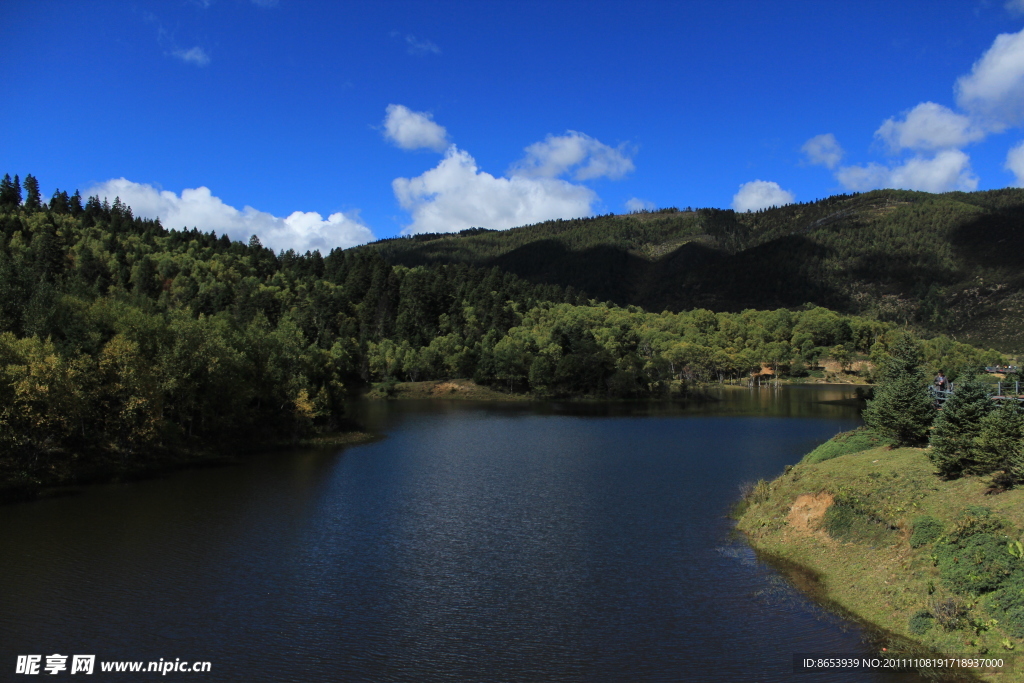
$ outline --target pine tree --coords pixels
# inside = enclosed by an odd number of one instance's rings
[[[1000,470],[1010,471],[1012,463],[1019,462],[1024,453],[1024,405],[1018,401],[1007,398],[980,420],[980,434],[976,437],[974,446],[977,459],[976,471],[984,473]]]
[[[926,440],[929,428],[935,416],[935,410],[927,390],[927,380],[921,368],[921,352],[917,344],[909,334],[904,334],[898,339],[884,364],[881,381],[875,393],[876,399],[869,401],[863,415],[866,423],[876,431],[890,438],[896,446],[908,446],[920,444]]]
[[[958,382],[952,395],[945,402],[936,420],[931,439],[930,458],[944,477],[954,478],[964,473],[979,472],[981,458],[975,440],[981,435],[983,418],[993,410],[992,401],[988,397],[985,385],[973,378]]]
[[[80,193],[77,189],[71,197],[69,204],[69,212],[76,217],[80,216],[84,211],[84,210]]]
[[[20,202],[20,196],[16,193],[14,184],[9,174],[5,174],[2,180],[0,180],[0,210],[10,211],[15,210]]]
[[[34,176],[27,174],[23,184],[26,193],[24,207],[28,211],[39,211],[42,207],[42,202],[38,182]]]

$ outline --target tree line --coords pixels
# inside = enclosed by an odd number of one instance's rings
[[[297,437],[344,424],[346,399],[372,382],[470,377],[495,387],[550,396],[666,397],[698,383],[745,376],[768,365],[776,374],[793,371],[827,357],[879,356],[888,350],[897,329],[894,323],[843,315],[820,307],[723,313],[706,310],[654,313],[595,300],[577,288],[533,283],[497,268],[457,264],[392,265],[373,249],[273,253],[254,236],[245,242],[192,229],[166,229],[159,221],[137,217],[125,203],[58,191],[42,203],[36,179],[5,176],[0,191],[0,466],[11,472],[34,471],[79,457],[124,461],[187,448],[217,448],[246,442]],[[942,337],[925,342],[932,366],[969,367],[995,363],[1000,357]]]

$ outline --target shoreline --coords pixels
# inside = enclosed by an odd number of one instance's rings
[[[823,606],[867,628],[892,654],[903,653],[917,657],[961,655],[1018,660],[1024,641],[1006,631],[986,608],[984,599],[965,597],[950,590],[934,560],[936,540],[914,546],[909,543],[917,520],[926,515],[937,519],[950,530],[971,506],[983,507],[1018,530],[1024,523],[1024,490],[1012,490],[992,495],[986,477],[970,477],[946,482],[937,478],[924,448],[872,447],[814,461],[810,454],[772,482],[759,482],[735,510],[736,526],[759,557],[785,575],[793,585]],[[959,680],[1024,681],[1024,671],[1011,670],[1000,673],[974,673]],[[952,603],[965,610],[955,623],[920,617]],[[845,441],[834,439],[813,452],[820,457],[826,447],[834,449]]]
[[[81,454],[72,454],[64,457],[62,462],[40,467],[33,474],[26,473],[20,479],[10,475],[0,480],[0,505],[24,502],[45,498],[72,495],[92,486],[121,482],[159,478],[183,470],[233,466],[244,463],[248,457],[263,453],[304,449],[354,446],[381,440],[383,435],[355,430],[343,432],[336,432],[294,441],[281,441],[241,448],[237,453],[223,453],[202,449],[165,450],[150,454],[147,458],[118,462],[108,455],[80,463],[75,462],[89,457]],[[45,476],[48,468],[50,476]]]

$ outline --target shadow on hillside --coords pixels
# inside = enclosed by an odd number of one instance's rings
[[[750,308],[796,307],[808,302],[843,310],[850,308],[848,299],[821,278],[822,264],[829,253],[828,249],[802,236],[786,236],[733,255],[695,242],[685,244],[660,259],[653,262],[616,247],[601,246],[573,252],[556,240],[544,240],[529,244],[487,262],[486,266],[497,266],[533,282],[573,287],[598,300],[609,300],[621,305],[636,304],[653,311],[680,310],[703,307],[715,310],[737,311]]]
[[[1009,268],[1019,272],[1024,258],[1024,211],[1005,211],[1000,213],[981,216],[954,229],[950,236],[950,242],[957,256],[972,265],[985,268]]]

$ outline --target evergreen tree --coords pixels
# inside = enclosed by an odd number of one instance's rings
[[[76,217],[80,216],[84,211],[84,210],[80,193],[77,189],[71,197],[69,204],[69,212]]]
[[[20,191],[15,191],[15,185],[9,174],[5,174],[2,180],[0,180],[0,210],[8,211],[12,211],[16,209],[20,203]]]
[[[898,446],[918,445],[926,440],[929,428],[935,416],[935,410],[927,390],[927,380],[921,368],[921,352],[916,341],[908,334],[903,334],[897,341],[885,362],[880,383],[875,393],[876,399],[869,401],[863,415],[866,423],[875,430],[891,439]]]
[[[24,207],[28,211],[39,211],[42,207],[42,202],[38,182],[32,174],[27,174],[23,184],[26,193]]]
[[[1015,400],[1004,400],[980,420],[980,434],[976,437],[974,447],[977,459],[977,471],[982,472],[990,472],[998,470],[1005,470],[1013,475],[1014,464],[1019,470],[1024,452],[1024,404]],[[1020,477],[1014,476],[1015,481],[1021,481]]]
[[[49,203],[50,212],[56,213],[67,214],[71,212],[70,201],[68,194],[58,189],[54,191]]]
[[[978,472],[981,467],[981,458],[975,440],[981,435],[983,418],[990,413],[993,407],[984,385],[972,377],[957,383],[954,392],[945,402],[936,420],[931,439],[930,458],[943,476],[951,478],[970,472]]]

